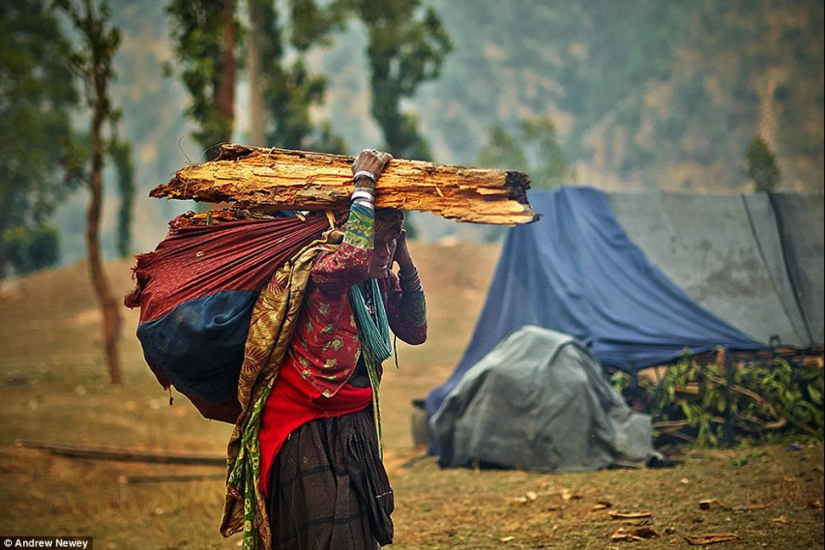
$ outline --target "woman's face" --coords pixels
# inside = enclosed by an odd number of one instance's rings
[[[382,232],[376,232],[374,240],[374,251],[368,277],[378,279],[385,277],[391,268],[397,244],[395,235]]]

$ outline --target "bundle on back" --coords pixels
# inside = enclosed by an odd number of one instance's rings
[[[148,365],[164,388],[174,387],[183,394],[208,418],[234,423],[241,409],[237,396],[238,381],[253,309],[261,289],[278,269],[304,247],[329,229],[329,221],[322,214],[303,218],[222,219],[217,221],[189,212],[172,220],[169,233],[153,251],[139,255],[134,271],[137,286],[123,299],[126,307],[140,307],[140,319],[137,332]]]

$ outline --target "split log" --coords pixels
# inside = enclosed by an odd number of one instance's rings
[[[260,207],[271,210],[347,210],[353,188],[351,167],[354,158],[349,156],[230,144],[222,145],[218,159],[181,168],[167,184],[159,185],[150,192],[150,196],[217,203],[228,202],[247,208]],[[457,221],[511,226],[535,221],[538,217],[528,203],[526,191],[530,187],[529,175],[519,172],[467,167],[401,159],[392,159],[376,184],[376,207],[430,212]]]

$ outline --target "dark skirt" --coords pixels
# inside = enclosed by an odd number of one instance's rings
[[[270,479],[269,513],[273,549],[328,550],[369,550],[392,543],[393,525],[390,516],[394,508],[393,494],[379,453],[372,408],[335,418],[319,419],[306,424],[291,434],[275,458]]]

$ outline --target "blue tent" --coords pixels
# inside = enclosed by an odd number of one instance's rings
[[[768,345],[748,335],[702,306],[651,263],[639,247],[631,241],[614,215],[608,196],[602,191],[586,187],[563,187],[552,191],[531,191],[528,198],[535,211],[543,215],[538,222],[509,230],[483,309],[468,347],[450,378],[430,393],[426,403],[427,416],[431,417],[467,371],[510,334],[526,325],[535,325],[572,336],[583,343],[602,365],[632,373],[649,366],[665,363],[681,356],[686,349],[695,354],[721,346],[737,350],[765,349]]]

